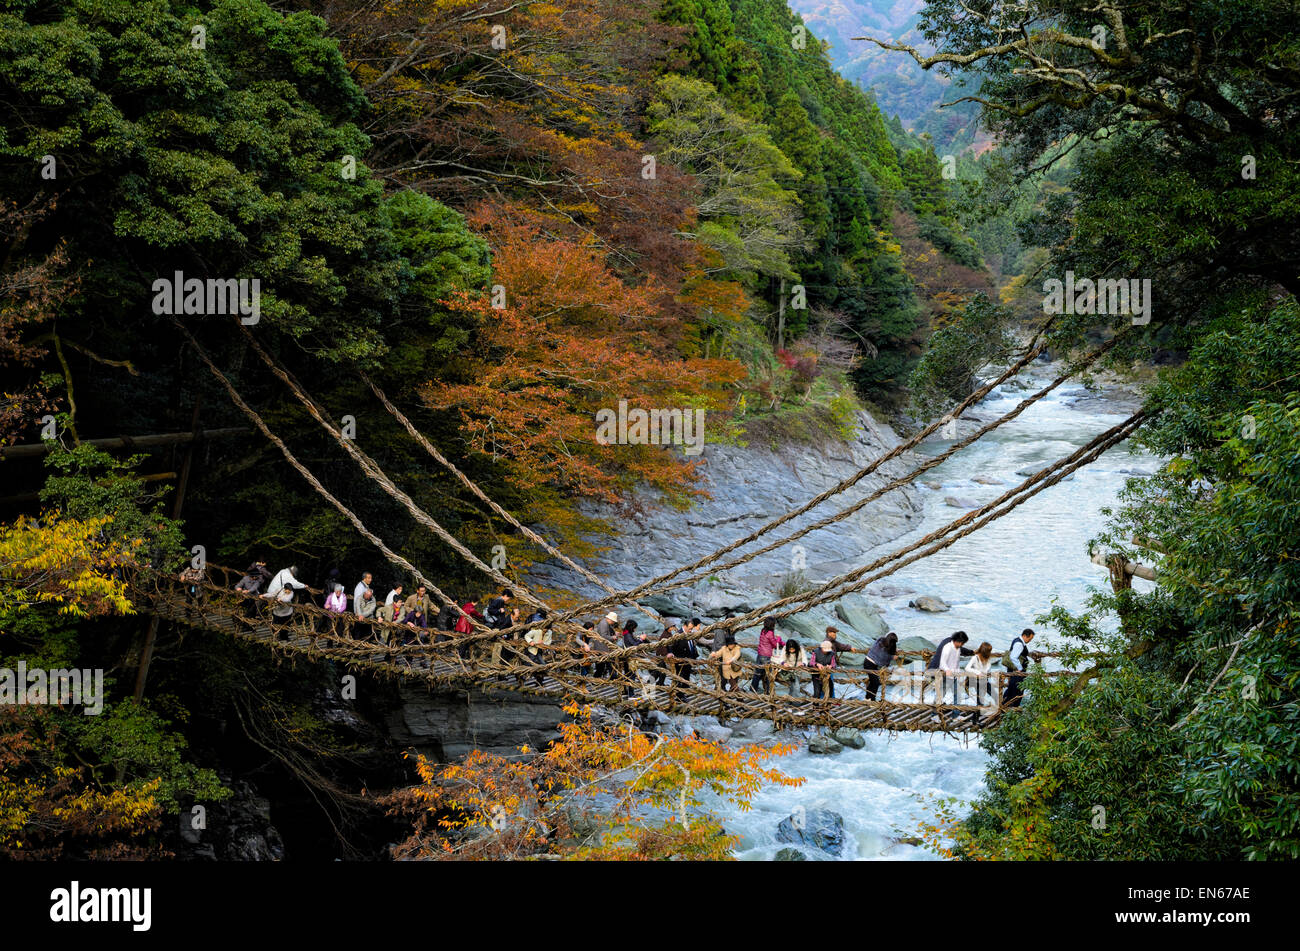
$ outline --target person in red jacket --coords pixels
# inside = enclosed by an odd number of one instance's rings
[[[758,691],[761,687],[764,692],[768,689],[769,683],[768,665],[772,663],[772,656],[776,651],[784,646],[784,641],[775,633],[776,619],[771,617],[764,619],[757,650],[757,669],[751,681],[751,690]]]
[[[472,620],[485,624],[485,619],[478,611],[475,602],[470,601],[461,606],[464,613],[456,622],[454,629],[458,634],[464,635],[473,634],[473,625]],[[469,645],[463,643],[458,650],[462,659],[468,659],[470,651]]]

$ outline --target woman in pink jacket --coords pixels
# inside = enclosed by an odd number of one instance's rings
[[[764,619],[757,652],[757,669],[751,681],[751,690],[757,691],[761,688],[765,693],[768,688],[769,683],[767,665],[771,664],[774,652],[784,646],[784,641],[775,633],[776,619],[771,617]]]

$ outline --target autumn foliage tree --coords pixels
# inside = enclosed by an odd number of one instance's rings
[[[590,245],[549,235],[528,216],[508,217],[486,209],[471,219],[493,246],[494,282],[504,290],[504,307],[494,307],[492,297],[459,293],[446,304],[478,329],[475,341],[453,361],[449,378],[430,381],[420,392],[431,409],[459,413],[463,435],[471,448],[496,460],[516,487],[531,490],[550,486],[609,501],[634,483],[644,482],[679,500],[690,496],[695,463],[655,445],[601,445],[597,440],[596,413],[627,400],[630,406],[722,408],[727,404],[725,385],[742,377],[743,369],[732,361],[685,356],[672,342],[680,335],[679,322],[657,308],[655,285],[630,286],[607,265],[604,253]]]
[[[729,859],[737,841],[706,808],[706,798],[725,799],[745,811],[763,785],[797,786],[804,782],[763,764],[793,751],[790,745],[729,747],[694,736],[678,738],[649,735],[630,726],[600,726],[593,722],[590,708],[571,704],[564,709],[571,719],[559,725],[560,738],[543,752],[521,747],[522,758],[474,751],[460,763],[436,765],[419,756],[417,768],[422,784],[389,794],[383,801],[390,814],[413,818],[413,834],[393,850],[396,858],[515,859],[543,855],[589,860]]]
[[[0,859],[50,860],[64,857],[115,860],[165,857],[149,834],[157,830],[162,811],[154,796],[161,779],[116,789],[100,790],[87,782],[87,767],[68,765],[59,745],[57,719],[50,711],[29,707],[0,709],[0,819]]]

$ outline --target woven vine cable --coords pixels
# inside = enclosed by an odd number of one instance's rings
[[[332,494],[294,455],[285,443],[273,433],[257,413],[243,400],[225,375],[213,362],[191,333],[178,321],[172,318],[172,322],[190,342],[198,355],[214,376],[223,386],[234,403],[281,452],[292,467],[325,499],[350,521],[356,530],[379,550],[391,563],[407,571],[412,577],[425,586],[446,605],[455,606],[454,602],[410,562],[387,546],[363,524],[359,517]],[[477,628],[486,629],[470,619]]]
[[[550,606],[533,595],[525,585],[515,583],[481,560],[423,509],[406,493],[396,486],[369,455],[356,446],[354,441],[343,436],[342,432],[325,416],[321,409],[289,372],[281,367],[261,346],[248,328],[241,323],[236,323],[255,351],[275,376],[286,384],[309,413],[359,465],[365,474],[387,494],[406,508],[413,518],[475,567],[504,588],[518,589],[524,602],[551,611]]]
[[[893,480],[851,506],[754,551],[730,561],[709,567],[685,578],[680,578],[655,587],[653,593],[659,593],[689,585],[713,573],[731,569],[850,516],[892,491],[906,485],[995,429],[1016,418],[1032,405],[1045,397],[1077,373],[1099,359],[1121,339],[1118,335],[1109,342],[1093,351],[1046,386],[1023,400],[1009,412],[985,425],[970,435],[955,443],[945,451],[927,460],[905,475]]]
[[[1104,453],[1130,436],[1145,419],[1145,413],[1139,413],[1109,432],[1101,442],[1079,458],[1043,480],[1019,497],[1011,500],[999,511],[990,511],[991,506],[1007,499],[1012,493],[1005,494],[993,503],[967,513],[962,520],[983,512],[989,512],[983,517],[965,526],[945,538],[891,566],[889,570],[830,590],[824,590],[827,586],[817,589],[822,593],[796,607],[777,611],[772,616],[783,618],[854,592],[883,577],[949,546],[1012,510],[1053,485],[1057,484],[1069,474],[1097,460]],[[851,575],[859,575],[868,568],[855,570]]]
[[[432,458],[445,468],[476,497],[486,504],[495,513],[552,556],[610,594],[651,617],[660,617],[658,612],[625,597],[625,593],[614,589],[603,579],[569,557],[539,534],[526,526],[491,498],[473,481],[439,451],[387,397],[385,393],[374,383],[364,371],[358,371],[361,378],[388,411]]]
[[[850,488],[884,464],[913,448],[945,424],[941,417],[892,449],[872,461],[854,473],[797,508],[769,522],[743,537],[689,564],[671,570],[624,592],[623,598],[639,597],[656,589],[665,582],[685,572],[698,570],[725,555],[752,542],[821,504],[828,499]],[[945,416],[955,418],[984,397],[997,386],[1014,376],[1045,349],[1046,344],[1038,344],[996,378],[978,388]],[[594,612],[618,601],[609,596],[564,612],[559,618],[567,619],[578,614]]]
[[[693,635],[694,640],[720,628],[730,631],[749,626],[767,616],[787,617],[857,590],[943,548],[1013,510],[1021,504],[1075,470],[1096,460],[1104,452],[1132,434],[1149,417],[1145,411],[1139,411],[1125,421],[1096,437],[1083,447],[1033,474],[1018,485],[991,502],[967,513],[904,548],[881,557],[871,564],[831,579],[814,591],[775,600],[741,616],[711,623]],[[685,632],[632,647],[621,648],[601,654],[600,661],[618,660],[667,643],[675,643],[687,639]],[[864,580],[855,581],[883,564],[889,566]],[[931,546],[920,553],[903,558],[927,545]],[[789,610],[781,610],[790,605],[797,605]]]
[[[607,592],[611,597],[584,604],[565,612],[556,620],[562,620],[614,604],[628,604],[649,616],[658,617],[660,613],[631,600],[633,593],[659,593],[688,585],[711,573],[730,569],[852,515],[889,492],[907,484],[991,431],[1020,415],[1031,405],[1046,396],[1080,370],[1091,365],[1119,342],[1121,334],[1090,353],[1040,391],[1024,400],[1010,412],[988,424],[906,475],[891,482],[854,505],[751,553],[720,565],[714,565],[685,578],[656,585],[648,591],[642,591],[643,586],[618,592],[602,579],[570,558],[523,524],[499,505],[443,455],[386,396],[380,388],[362,371],[361,376],[386,409],[426,451],[436,461],[447,469],[472,493],[531,540],[572,569]],[[728,549],[720,549],[706,556],[711,560],[721,557]]]

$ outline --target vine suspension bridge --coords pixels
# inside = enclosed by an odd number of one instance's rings
[[[306,481],[391,563],[462,619],[468,618],[472,633],[428,632],[428,638],[401,644],[404,626],[328,612],[311,604],[295,604],[289,618],[273,618],[269,601],[205,579],[191,592],[175,577],[143,568],[128,571],[128,586],[140,607],[153,616],[136,689],[141,691],[159,618],[256,641],[276,651],[331,660],[384,675],[424,681],[431,685],[469,685],[634,710],[766,719],[781,723],[911,731],[973,732],[994,726],[1004,713],[998,688],[1024,673],[997,671],[988,677],[994,700],[986,705],[945,703],[942,685],[901,667],[910,652],[901,652],[894,666],[875,671],[841,668],[832,673],[837,687],[865,685],[874,673],[882,685],[878,699],[814,697],[780,690],[776,676],[765,677],[763,691],[723,690],[717,662],[661,656],[654,652],[690,637],[704,644],[720,631],[734,635],[768,617],[780,620],[856,591],[956,542],[1069,476],[1127,438],[1149,418],[1142,410],[1028,477],[996,499],[962,515],[916,541],[805,592],[774,600],[741,615],[716,621],[689,635],[684,631],[593,655],[572,644],[582,630],[576,618],[627,605],[653,618],[659,615],[636,599],[691,584],[717,571],[729,569],[850,516],[885,494],[907,484],[988,433],[1010,421],[1113,348],[1120,335],[1091,351],[1011,410],[840,511],[723,562],[724,557],[755,542],[848,489],[915,446],[1025,368],[1046,346],[1035,338],[1003,373],[982,385],[950,411],[826,491],[723,548],[625,591],[618,591],[516,519],[448,460],[364,373],[359,374],[373,395],[435,462],[449,471],[472,495],[531,542],[605,592],[599,599],[557,611],[521,584],[480,559],[390,479],[246,327],[236,323],[248,345],[373,483],[405,508],[413,519],[495,584],[512,590],[523,604],[546,613],[546,621],[497,630],[470,616],[412,563],[377,536],[307,468],[249,404],[185,326],[172,320],[232,402]],[[523,644],[525,630],[545,627],[547,644]],[[1087,677],[1070,671],[1052,671],[1041,675]],[[747,677],[758,669],[752,662],[740,662]],[[606,676],[591,675],[596,662]],[[820,675],[808,667],[804,680]]]

